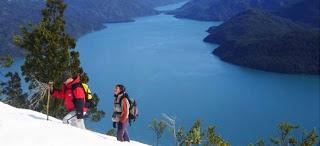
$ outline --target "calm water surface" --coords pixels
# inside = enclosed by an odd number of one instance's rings
[[[130,128],[131,138],[153,145],[152,131],[147,127],[153,118],[161,118],[161,113],[167,113],[177,116],[178,124],[189,128],[196,119],[202,119],[205,126],[212,124],[217,125],[219,132],[234,145],[246,145],[262,137],[268,138],[271,134],[276,134],[276,127],[280,122],[287,121],[298,124],[309,130],[314,127],[319,128],[319,119],[320,77],[307,75],[289,75],[259,71],[236,66],[224,62],[210,53],[217,45],[204,43],[202,40],[207,34],[206,30],[211,26],[220,24],[220,22],[204,22],[182,19],[177,19],[172,16],[163,14],[156,16],[138,18],[136,22],[130,23],[107,24],[107,28],[103,30],[86,35],[78,41],[77,48],[81,53],[81,59],[83,66],[91,78],[90,86],[101,98],[100,107],[106,111],[106,117],[99,123],[88,123],[88,127],[104,133],[112,127],[111,119],[113,100],[113,89],[115,84],[121,83],[127,86],[129,94],[138,101],[141,115],[135,125]],[[162,141],[162,146],[174,145],[170,135],[166,134]],[[167,8],[160,8],[161,10],[173,8],[169,5]]]

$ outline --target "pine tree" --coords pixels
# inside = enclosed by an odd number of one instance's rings
[[[87,83],[90,79],[88,77],[80,65],[81,65],[79,58],[80,54],[74,49],[76,45],[75,39],[65,32],[65,27],[64,12],[67,6],[64,4],[64,0],[46,0],[46,7],[42,11],[42,18],[38,25],[31,25],[21,28],[21,35],[15,36],[14,41],[18,47],[26,49],[27,55],[25,59],[25,63],[21,66],[23,77],[24,75],[26,81],[30,83],[28,88],[32,89],[34,80],[35,79],[43,83],[47,83],[50,81],[54,81],[54,88],[60,88],[62,84],[62,80],[61,77],[65,71],[71,71],[74,76],[81,75],[81,80]],[[61,107],[63,101],[52,98],[50,103],[50,115],[61,118],[66,114],[66,109]],[[46,101],[42,101],[40,105],[35,109],[38,111],[45,112],[46,106]],[[97,112],[99,116],[103,116],[105,112],[95,109],[95,111],[90,114]],[[99,117],[95,119],[102,119]]]
[[[271,138],[271,142],[276,145],[285,146],[290,144],[291,145],[296,145],[297,139],[295,137],[291,136],[290,137],[290,133],[294,130],[299,128],[299,126],[287,123],[281,123],[279,126],[280,131],[281,135],[280,137],[275,138]]]
[[[280,123],[278,129],[279,127],[279,135],[270,139],[270,144],[268,144],[262,139],[258,141],[255,145],[260,146],[270,145],[283,146],[314,146],[319,145],[319,136],[316,129],[311,130],[310,132],[306,131],[305,130],[302,136],[299,136],[293,132],[299,128],[299,126],[285,122],[284,123]],[[251,146],[255,146],[252,144],[248,145]],[[302,137],[302,139],[299,138]]]
[[[179,142],[177,136],[176,121],[176,116],[174,116],[163,113],[162,115],[164,119],[164,121],[168,127],[169,131],[172,135],[175,141],[175,145],[178,146],[179,146]]]
[[[222,136],[217,134],[215,129],[217,128],[214,126],[209,126],[207,130],[207,144],[204,145],[207,146],[230,146],[230,144],[222,138]]]
[[[88,117],[90,117],[91,121],[96,122],[100,121],[105,115],[105,112],[101,110],[99,110],[97,106],[95,107],[91,107],[89,111],[88,112]],[[100,99],[97,94],[93,94],[93,99],[94,103],[99,104],[100,100]]]
[[[63,72],[69,69],[70,58],[69,49],[75,48],[75,40],[65,32],[64,28],[65,22],[63,19],[64,11],[66,7],[62,0],[47,0],[46,8],[42,9],[42,14],[43,18],[39,24],[21,28],[21,36],[16,36],[14,42],[20,47],[26,49],[27,55],[25,59],[25,62],[22,67],[22,72],[26,79],[26,81],[30,81],[34,78],[44,83],[48,83],[50,81],[58,82]]]
[[[116,136],[116,129],[114,128],[111,129],[106,132],[106,135],[112,136]]]
[[[0,56],[0,68],[6,68],[11,66],[13,62],[13,58],[10,56]]]
[[[201,130],[201,120],[197,120],[194,124],[193,127],[192,127],[187,135],[187,140],[185,142],[186,145],[189,146],[194,145],[192,144],[196,145],[200,145],[202,141],[202,138],[203,134]]]
[[[13,63],[13,58],[10,56],[0,56],[0,70],[1,68],[0,72],[0,76],[3,77],[5,77],[5,74],[4,74],[2,69],[5,68],[6,68],[10,67]],[[3,90],[3,86],[0,86],[0,95],[2,94]],[[0,84],[5,84],[5,83],[4,81],[0,79]],[[1,96],[0,98],[1,100]]]
[[[3,86],[2,94],[6,95],[4,96],[6,97],[2,100],[6,103],[12,106],[19,108],[28,108],[28,94],[23,92],[22,88],[21,87],[21,78],[20,78],[18,73],[16,72],[14,73],[10,72],[6,74],[6,78],[7,77],[11,78],[5,83],[1,83],[2,88]]]
[[[153,130],[155,137],[156,143],[155,141],[156,145],[157,146],[159,145],[159,141],[163,134],[165,129],[166,129],[167,126],[165,122],[161,120],[162,121],[157,122],[159,121],[157,119],[153,119],[152,123],[149,126],[149,128]]]
[[[180,127],[177,132],[176,135],[178,146],[183,146],[183,145],[187,139],[187,137],[184,131],[184,128],[182,127]]]

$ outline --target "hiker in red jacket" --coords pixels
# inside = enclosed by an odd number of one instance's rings
[[[84,107],[85,103],[85,91],[80,87],[73,87],[73,85],[80,83],[80,76],[75,77],[77,78],[72,78],[72,74],[70,72],[66,72],[63,76],[63,85],[61,89],[59,90],[55,90],[53,91],[52,96],[57,98],[64,99],[64,104],[65,106],[69,112],[63,119],[63,123],[72,125],[73,126],[80,128],[85,129],[84,120],[83,118],[88,109]]]
[[[115,88],[114,95],[115,99],[114,100],[114,111],[112,116],[113,126],[115,129],[117,126],[117,140],[120,141],[130,141],[128,133],[129,116],[129,112],[130,104],[128,100],[128,95],[125,90],[125,88],[123,85],[117,84]]]

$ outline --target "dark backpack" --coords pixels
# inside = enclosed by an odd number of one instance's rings
[[[132,98],[129,97],[128,94],[124,93],[126,94],[120,98],[120,103],[122,103],[122,99],[127,98],[129,102],[130,105],[129,110],[129,122],[131,126],[131,123],[136,121],[139,115],[138,110],[138,108],[137,101]]]
[[[93,98],[92,93],[88,85],[84,83],[75,83],[77,84],[73,84],[72,87],[72,91],[73,91],[78,87],[82,88],[84,90],[85,94],[85,107],[88,108],[93,108],[97,106],[95,100]]]

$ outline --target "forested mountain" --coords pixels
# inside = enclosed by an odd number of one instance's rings
[[[136,17],[148,15],[154,15],[158,13],[150,7],[146,6],[145,4],[141,4],[138,0],[89,0],[64,0],[69,5],[66,11],[65,18],[67,21],[67,31],[77,38],[86,33],[103,28],[104,28],[103,23],[108,22],[112,22],[133,21],[133,18]],[[40,19],[41,10],[44,5],[44,1],[30,0],[4,0],[0,2],[0,54],[9,54],[15,56],[22,56],[24,51],[16,48],[12,43],[12,37],[19,32],[19,26],[28,24],[29,22],[34,23],[38,22]]]
[[[137,0],[143,4],[146,4],[148,6],[154,7],[166,5],[180,2],[189,1],[187,0]]]
[[[124,21],[128,21],[133,20],[134,16],[135,17],[158,14],[157,13],[157,12],[151,8],[146,6],[146,5],[140,3],[139,0],[129,0],[131,1],[125,0],[89,0],[91,1],[85,0],[65,0],[65,3],[69,5],[69,9],[67,9],[67,15],[71,16],[76,15],[73,13],[87,15],[86,17],[90,16],[99,20],[111,22]]]
[[[17,54],[21,55],[21,50],[16,49],[12,50],[12,48],[15,48],[13,44],[12,43],[12,36],[19,31],[19,26],[23,24],[27,24],[29,22],[35,21],[39,20],[41,7],[43,7],[44,3],[36,2],[38,1],[33,1],[31,2],[26,0],[22,0],[18,1],[19,0],[11,1],[3,0],[1,1],[0,2],[0,8],[1,6],[0,13],[0,54]]]
[[[186,18],[199,20],[214,21],[224,21],[241,12],[250,8],[259,8],[264,9],[270,11],[275,11],[281,8],[281,7],[288,6],[295,3],[296,3],[302,0],[192,0],[180,8],[170,13],[175,15],[176,17],[181,18]]]
[[[250,38],[255,39],[267,38],[271,37],[275,35],[282,35],[295,30],[304,30],[304,27],[293,22],[289,20],[258,9],[250,9],[246,11],[239,14],[217,27],[212,27],[207,31],[211,34],[204,39],[206,42],[210,42],[220,44],[231,41],[241,40]]]
[[[285,7],[281,9],[277,12],[275,14],[280,16],[285,17],[292,20],[296,22],[304,23],[315,27],[320,27],[320,1],[318,0],[304,0],[304,1]]]
[[[212,52],[223,60],[235,64],[249,67],[263,70],[287,73],[303,73],[320,74],[320,68],[319,58],[320,54],[320,35],[318,29],[295,23],[289,19],[283,18],[261,10],[255,9],[251,9],[237,15],[216,28],[211,28],[208,30],[210,34],[204,41],[222,44]]]

